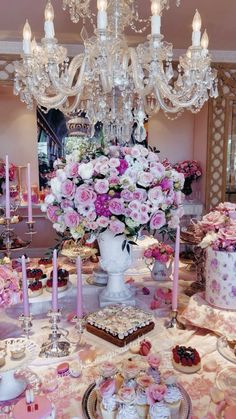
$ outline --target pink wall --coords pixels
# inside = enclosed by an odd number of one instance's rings
[[[38,171],[37,148],[37,127],[35,110],[31,111],[27,110],[26,105],[21,102],[19,98],[13,95],[12,91],[12,87],[4,87],[0,85],[0,158],[4,158],[7,153],[9,156],[9,160],[17,165],[25,166],[29,162],[31,163],[32,173],[32,183],[38,183]]]
[[[201,111],[195,115],[194,122],[194,141],[193,158],[201,163],[203,171],[203,175],[200,180],[197,186],[201,197],[202,202],[206,203],[205,202],[206,169],[207,157],[207,145],[208,123],[208,104],[206,104]]]

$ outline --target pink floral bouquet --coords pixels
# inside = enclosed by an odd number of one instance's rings
[[[0,160],[0,191],[1,195],[3,193],[2,189],[2,185],[5,181],[5,161],[1,159]],[[15,180],[16,171],[16,167],[12,164],[10,164],[9,167],[9,180],[11,181]]]
[[[200,165],[199,162],[198,162],[194,160],[184,160],[186,161],[179,162],[174,165],[174,169],[183,174],[185,178],[189,178],[193,181],[194,180],[196,180],[202,176],[202,170]]]
[[[5,308],[18,301],[20,297],[20,293],[19,280],[18,274],[10,268],[4,265],[0,265],[0,308]]]
[[[160,262],[161,263],[167,263],[172,257],[174,253],[174,251],[172,247],[162,242],[159,242],[158,244],[152,245],[147,249],[146,249],[144,253],[144,257],[148,259],[152,259],[152,264],[155,260]]]
[[[109,229],[114,235],[124,234],[128,237],[136,236],[139,230],[143,228],[153,231],[165,231],[169,228],[175,228],[179,221],[178,207],[181,202],[181,191],[184,181],[184,176],[170,167],[166,167],[160,162],[157,154],[140,145],[132,147],[111,146],[103,149],[101,153],[79,161],[72,155],[63,169],[58,169],[55,176],[51,181],[51,192],[45,199],[42,209],[53,223],[53,227],[60,233],[70,232],[71,236],[76,240],[80,239],[87,233],[97,234]]]
[[[214,250],[216,250],[232,252],[236,251],[236,204],[225,202],[226,203],[221,203],[213,210],[204,216],[203,216],[202,220],[197,223],[197,227],[202,238],[200,245],[201,248],[206,248],[211,245]]]

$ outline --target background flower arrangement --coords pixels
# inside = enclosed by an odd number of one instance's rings
[[[3,183],[5,183],[5,161],[1,159],[0,160],[0,194],[4,193],[3,192]],[[11,181],[15,180],[16,171],[16,167],[12,164],[10,164],[9,171],[9,180]]]
[[[20,295],[19,278],[17,272],[12,270],[11,268],[6,265],[1,265],[0,263],[0,308],[5,308],[9,306],[20,299]]]
[[[149,230],[162,232],[170,228],[175,228],[179,221],[180,212],[178,208],[181,201],[181,191],[184,181],[184,176],[170,167],[166,167],[160,162],[157,154],[140,145],[136,145],[132,147],[123,147],[117,146],[101,147],[88,153],[84,151],[82,159],[73,154],[68,158],[65,168],[56,171],[56,175],[51,181],[51,193],[45,199],[42,209],[53,223],[54,228],[61,233],[69,232],[75,240],[81,239],[86,233],[98,234],[108,229],[115,235],[124,234],[128,237],[136,236],[140,229],[145,227]]]
[[[165,264],[170,261],[174,253],[174,251],[172,247],[162,242],[158,242],[157,244],[153,245],[146,249],[144,253],[144,257],[149,261],[151,260],[152,264],[154,261],[158,261],[161,263]]]
[[[174,165],[174,169],[183,174],[185,179],[184,186],[182,191],[185,195],[189,195],[192,193],[192,189],[191,185],[193,181],[197,181],[202,175],[202,170],[200,165],[198,161],[192,160],[184,160],[186,161],[179,162]]]
[[[204,216],[203,216],[202,220],[198,222],[196,226],[198,229],[198,235],[203,237],[200,245],[201,248],[206,248],[210,246],[215,250],[225,251],[232,252],[236,251],[236,204],[225,202],[226,203],[221,203],[213,210]]]

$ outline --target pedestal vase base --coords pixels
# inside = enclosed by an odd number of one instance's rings
[[[134,299],[135,294],[135,290],[132,290],[128,284],[124,285],[123,289],[121,291],[113,292],[108,288],[106,288],[100,293],[99,297],[100,307],[103,307],[114,304],[125,304],[131,306],[135,306],[136,304],[135,297]]]

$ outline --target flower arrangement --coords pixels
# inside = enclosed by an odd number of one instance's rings
[[[144,253],[144,257],[148,259],[152,259],[152,262],[156,261],[155,260],[160,262],[161,263],[167,263],[172,257],[174,253],[174,251],[172,247],[162,242],[159,242],[158,244],[152,245],[147,249],[146,249]]]
[[[78,240],[88,233],[98,234],[108,229],[115,235],[124,234],[128,237],[134,237],[144,227],[152,231],[163,231],[169,228],[175,228],[179,221],[180,212],[178,208],[181,201],[181,191],[184,181],[183,175],[172,168],[166,167],[160,162],[157,154],[140,145],[132,147],[111,146],[98,149],[94,153],[83,154],[82,160],[77,158],[75,154],[68,157],[65,167],[56,171],[56,175],[51,181],[51,193],[46,196],[42,209],[53,223],[53,228],[62,233],[69,232],[74,239]]]
[[[9,306],[15,301],[19,299],[20,294],[19,279],[18,274],[9,267],[5,265],[0,265],[0,308],[5,308]]]
[[[174,169],[183,174],[185,178],[185,179],[190,177],[191,181],[199,179],[202,175],[202,170],[200,165],[199,162],[198,162],[194,160],[184,160],[186,161],[179,162],[174,165]]]
[[[202,240],[200,243],[200,247],[204,249],[211,245],[214,250],[232,252],[236,251],[236,204],[225,202],[226,203],[221,203],[213,210],[204,216],[203,216],[202,220],[197,223],[198,233],[202,236]]]
[[[1,159],[0,160],[0,194],[4,193],[3,192],[2,187],[2,185],[5,181],[5,161]],[[16,171],[16,167],[12,164],[10,164],[9,169],[9,180],[12,181],[15,179]]]

